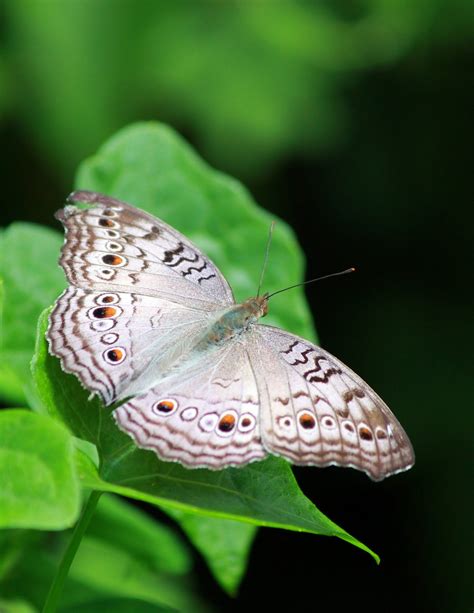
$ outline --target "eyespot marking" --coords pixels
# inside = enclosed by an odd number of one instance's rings
[[[95,299],[96,304],[103,305],[109,305],[118,303],[120,299],[118,295],[116,294],[102,294],[98,296]]]
[[[101,338],[101,342],[108,345],[113,344],[118,341],[119,335],[116,333],[107,333],[109,334],[104,334]]]
[[[119,266],[127,262],[123,257],[117,255],[107,254],[103,256],[102,257],[102,262],[108,265],[115,266]]]
[[[289,428],[293,425],[293,420],[291,416],[287,415],[283,416],[278,417],[278,423],[281,427],[285,428]]]
[[[210,413],[206,413],[198,422],[201,429],[206,432],[211,432],[214,430],[218,420],[218,415],[214,412]]]
[[[117,215],[117,214],[114,210],[110,209],[104,209],[101,214],[104,216],[111,217],[116,217]]]
[[[113,319],[104,319],[100,320],[95,320],[91,322],[91,329],[98,331],[105,331],[109,330],[115,326],[117,322]]]
[[[345,430],[351,433],[355,433],[355,428],[352,422],[348,421],[344,421],[342,425],[343,426]]]
[[[117,365],[123,362],[126,356],[126,350],[122,347],[116,347],[106,350],[103,354],[104,360],[110,364]]]
[[[223,415],[220,419],[217,427],[220,433],[225,434],[230,434],[234,429],[236,425],[236,415],[232,412],[228,412]]]
[[[336,423],[334,419],[330,416],[327,415],[322,417],[321,422],[322,426],[328,429],[333,429],[336,427]]]
[[[90,313],[90,317],[91,316],[95,319],[101,319],[110,318],[115,316],[117,312],[117,308],[110,306],[106,306],[102,307],[93,308]]]
[[[188,407],[184,409],[183,409],[180,414],[181,419],[185,421],[191,421],[195,419],[198,413],[198,409],[195,407]]]
[[[371,430],[366,426],[362,424],[362,425],[359,426],[359,435],[362,440],[370,441],[373,440],[373,435]]]
[[[105,234],[111,238],[118,238],[120,237],[120,233],[118,231],[114,230],[107,230]]]
[[[177,401],[171,398],[166,398],[158,401],[152,406],[152,410],[156,415],[163,416],[168,416],[175,412],[178,406]]]
[[[109,228],[117,228],[118,226],[117,222],[107,218],[101,217],[98,221],[98,225],[102,227]]]
[[[103,278],[108,280],[112,279],[115,275],[116,273],[117,272],[111,269],[101,269],[97,274],[98,277]]]
[[[299,422],[302,428],[307,429],[313,429],[316,425],[316,421],[314,417],[311,413],[308,412],[304,412],[299,415]]]
[[[251,414],[250,413],[246,413],[240,416],[238,427],[239,431],[244,432],[248,432],[254,428],[256,423],[255,417]]]
[[[381,428],[377,428],[376,433],[377,439],[382,440],[387,438],[387,433]]]
[[[119,252],[123,251],[123,245],[120,244],[120,243],[112,241],[108,241],[106,244],[106,249],[115,252]]]

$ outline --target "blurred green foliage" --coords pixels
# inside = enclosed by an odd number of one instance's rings
[[[80,505],[80,496],[79,483],[74,468],[73,446],[69,432],[64,426],[42,415],[38,415],[26,410],[8,410],[0,412],[0,503],[0,528],[32,528],[46,530],[64,529],[76,521],[79,513]]]
[[[161,119],[183,127],[193,134],[205,156],[220,167],[241,174],[259,174],[286,155],[333,150],[345,142],[352,129],[350,112],[344,100],[344,90],[369,70],[393,64],[416,47],[452,38],[458,41],[470,35],[470,0],[361,0],[349,3],[340,1],[214,2],[209,0],[190,2],[118,0],[4,0],[4,39],[0,53],[0,112],[5,120],[14,115],[49,162],[69,175],[77,163],[115,130],[135,118]]]

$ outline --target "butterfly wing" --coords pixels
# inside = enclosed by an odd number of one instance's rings
[[[250,337],[250,356],[259,384],[261,410],[260,425],[263,444],[268,451],[285,457],[295,464],[323,466],[331,465],[348,466],[364,471],[374,480],[380,480],[390,475],[409,469],[414,464],[414,452],[406,433],[385,403],[362,379],[331,354],[305,340],[273,327],[258,325],[257,334]]]
[[[114,417],[119,427],[133,438],[139,447],[152,450],[163,460],[176,461],[190,468],[222,469],[231,466],[238,466],[264,458],[267,454],[261,443],[259,423],[259,396],[256,381],[244,345],[240,342],[231,342],[221,348],[214,348],[204,360],[201,356],[190,362],[187,369],[170,378],[166,378],[144,394],[137,396],[114,411]]]
[[[85,209],[69,205],[56,214],[65,227],[66,239],[62,251],[60,262],[70,283],[79,287],[133,292],[167,298],[180,304],[187,304],[204,310],[234,303],[232,292],[227,282],[214,264],[194,245],[180,233],[152,215],[118,200],[93,192],[79,191],[69,195],[68,202],[88,204]]]
[[[100,291],[69,287],[58,299],[50,315],[47,336],[50,353],[60,358],[63,370],[77,375],[84,387],[99,395],[106,405],[119,399],[146,390],[181,355],[186,351],[187,343],[198,337],[208,323],[209,314],[173,303],[156,297],[128,292]]]
[[[88,204],[86,208],[67,206],[56,215],[65,225],[66,237],[60,260],[71,286],[60,296],[51,314],[47,336],[51,353],[60,358],[63,370],[76,374],[87,389],[99,394],[106,404],[129,395],[142,392],[153,384],[202,331],[214,314],[233,301],[232,293],[227,283],[215,266],[186,238],[156,218],[115,199],[91,192],[82,192],[71,194],[68,201]]]

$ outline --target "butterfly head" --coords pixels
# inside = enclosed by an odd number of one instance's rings
[[[249,321],[258,319],[265,316],[268,312],[268,294],[264,294],[263,296],[259,296],[250,298],[245,301],[242,306],[244,307],[246,315]]]

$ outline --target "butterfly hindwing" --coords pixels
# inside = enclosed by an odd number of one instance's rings
[[[258,334],[252,338],[252,362],[259,375],[261,406],[261,432],[263,444],[269,452],[284,456],[295,464],[323,466],[331,465],[348,466],[364,471],[375,481],[412,467],[414,460],[413,450],[409,439],[391,411],[378,395],[356,374],[329,353],[305,340],[276,328],[258,325],[256,329]]]
[[[139,447],[153,450],[161,459],[175,461],[192,468],[204,467],[212,469],[220,469],[230,466],[239,466],[267,456],[260,439],[258,388],[244,346],[238,342],[234,342],[229,346],[212,351],[206,358],[206,362],[193,365],[172,378],[164,380],[144,394],[138,396],[116,409],[114,415],[117,423],[122,430],[131,435]]]

